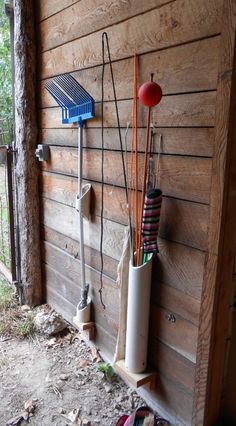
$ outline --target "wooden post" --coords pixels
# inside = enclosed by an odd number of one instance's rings
[[[235,31],[236,25],[235,0],[226,0],[223,4],[223,11],[220,53],[220,62],[218,76],[216,111],[215,144],[214,148],[209,226],[208,231],[208,240],[200,316],[195,385],[195,395],[192,425],[213,425],[218,420],[224,368],[226,353],[226,342],[228,327],[228,318],[230,298],[232,291],[232,281],[234,254],[236,239],[235,219],[236,213],[236,187],[235,164],[236,159],[235,136],[236,99],[235,95],[236,73]]]
[[[38,180],[38,166],[35,155],[35,151],[37,139],[36,110],[35,96],[36,88],[36,72],[35,68],[36,56],[35,40],[33,0],[14,0],[14,46],[15,68],[15,137],[17,153],[16,156],[16,182],[18,194],[18,207],[20,239],[21,271],[21,282],[23,287],[24,303],[31,305],[39,304],[41,301],[41,280],[40,257],[39,209]]]

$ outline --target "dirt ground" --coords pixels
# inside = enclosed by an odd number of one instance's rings
[[[70,333],[63,337],[53,338],[48,339],[35,337],[28,339],[11,338],[10,340],[0,340],[0,411],[1,415],[0,426],[6,425],[7,421],[23,411],[25,401],[32,399],[37,407],[30,420],[30,424],[35,426],[64,425],[74,424],[65,417],[73,410],[79,409],[79,418],[84,424],[99,425],[115,425],[120,415],[132,412],[133,408],[142,405],[142,401],[134,391],[128,388],[117,376],[110,382],[104,378],[104,374],[97,369],[98,355],[95,351],[88,348],[79,335]],[[28,424],[24,420],[21,425]]]

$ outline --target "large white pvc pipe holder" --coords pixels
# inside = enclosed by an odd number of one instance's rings
[[[153,257],[151,253],[149,260],[145,264],[135,267],[130,262],[129,267],[128,296],[127,321],[126,336],[125,367],[131,373],[141,373],[146,370],[147,360],[148,335],[149,327],[150,298],[151,288],[152,264]]]
[[[76,209],[79,213],[81,209],[81,212],[84,219],[89,220],[90,218],[90,207],[91,191],[92,187],[91,184],[84,184],[82,188],[82,196],[80,197],[78,193],[76,196]]]
[[[90,322],[91,306],[91,299],[89,296],[87,300],[87,305],[83,309],[79,309],[77,305],[76,319],[77,319],[79,323],[85,323]]]

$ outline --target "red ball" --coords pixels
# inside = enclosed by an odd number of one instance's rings
[[[162,97],[162,91],[160,86],[156,83],[152,81],[151,81],[144,83],[139,89],[138,93],[139,101],[144,105],[148,107],[152,107],[158,104],[160,101]]]

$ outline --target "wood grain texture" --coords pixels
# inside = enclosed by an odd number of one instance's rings
[[[175,382],[177,386],[180,384],[186,388],[187,392],[194,392],[194,378],[195,366],[192,362],[180,355],[176,352],[164,344],[154,338],[150,343],[149,348],[149,359],[150,365],[154,366],[157,371],[173,382]]]
[[[203,274],[204,270],[205,254],[201,251],[189,248],[180,244],[171,243],[159,238],[158,241],[158,245],[160,253],[158,259],[158,268],[155,276],[157,281],[167,284],[179,290],[196,299],[200,300],[201,296]]]
[[[48,304],[54,308],[57,312],[61,313],[66,320],[72,324],[73,322],[73,317],[76,311],[76,306],[65,299],[59,294],[51,289],[47,287],[47,300]],[[97,324],[96,327],[95,342],[96,346],[107,359],[112,360],[113,354],[115,350],[116,339],[111,334],[106,332],[106,330]]]
[[[170,291],[173,295],[176,288],[177,292],[179,296],[179,291],[190,297],[191,303],[189,307],[190,312],[188,313],[181,303],[176,310],[177,313],[192,322],[197,324],[198,310],[198,301],[201,295],[201,286],[205,256],[202,252],[174,243],[159,239],[159,246],[160,252],[157,270],[154,274],[155,278],[153,284],[154,296],[159,298],[159,285],[171,285],[171,289],[165,287],[165,291],[160,296],[161,300],[166,300],[166,296]],[[44,236],[45,240],[76,258],[79,258],[79,243],[74,239],[68,237],[46,226],[44,228]],[[108,256],[104,256],[104,273],[109,276],[115,281],[117,277],[117,270],[118,262]],[[88,260],[88,264],[99,271],[100,267],[100,256],[98,251],[85,247],[85,255]],[[168,303],[167,307],[171,307],[171,301],[166,301],[165,304]],[[166,284],[160,283],[162,280]]]
[[[78,212],[71,208],[71,207],[60,204],[51,200],[43,199],[43,223],[50,228],[58,232],[62,232],[67,236],[78,241],[79,241],[78,216]],[[104,254],[111,257],[116,260],[120,260],[122,251],[125,228],[126,227],[111,221],[104,219],[104,235],[103,246]],[[100,231],[100,218],[95,217],[93,222],[84,221],[84,239],[85,245],[99,251]]]
[[[203,425],[207,372],[209,365],[209,349],[212,332],[212,309],[215,293],[210,283],[217,272],[217,260],[214,252],[209,254],[207,245],[209,213],[209,200],[217,213],[218,194],[214,204],[210,198],[212,167],[211,159],[190,157],[212,157],[215,144],[213,125],[220,126],[221,117],[219,112],[215,121],[216,89],[217,85],[222,23],[222,5],[231,0],[176,0],[160,7],[161,0],[156,0],[153,11],[146,11],[155,1],[139,2],[134,9],[135,0],[81,0],[77,2],[67,0],[46,2],[41,0],[43,13],[54,4],[53,15],[40,24],[42,48],[51,50],[39,55],[39,106],[44,108],[39,112],[40,134],[41,141],[51,146],[51,161],[42,173],[44,193],[43,206],[45,228],[43,234],[46,249],[45,258],[57,272],[53,271],[54,277],[47,275],[48,297],[69,318],[76,296],[79,260],[75,259],[79,252],[78,219],[73,208],[76,183],[77,153],[75,149],[67,149],[61,146],[77,147],[77,128],[61,125],[60,110],[55,105],[43,88],[44,79],[69,71],[92,94],[98,103],[101,99],[101,29],[107,25],[115,76],[122,128],[130,120],[132,109],[132,94],[133,52],[140,53],[140,82],[149,80],[150,69],[155,73],[154,79],[160,83],[165,95],[159,107],[153,110],[153,121],[163,135],[162,152],[166,154],[161,157],[161,184],[165,195],[163,205],[159,243],[160,251],[157,268],[154,274],[153,291],[153,333],[150,340],[153,365],[159,370],[157,388],[146,395],[156,408],[172,418],[174,425]],[[119,152],[106,152],[105,212],[105,273],[114,280],[116,276],[116,269],[121,253],[126,213]],[[100,269],[99,249],[101,188],[100,184],[101,168],[101,105],[96,103],[96,120],[88,120],[84,141],[86,148],[93,148],[84,151],[86,178],[94,182],[94,211],[93,222],[86,225],[86,261],[96,270]],[[97,330],[96,345],[106,349],[110,359],[115,347],[116,323],[116,313],[111,312],[106,319],[97,310]],[[109,150],[119,150],[119,144],[113,102],[105,102],[105,147]],[[106,101],[112,100],[111,80],[107,68],[105,91]],[[220,69],[219,80],[225,79],[225,85],[229,84],[230,67],[228,63],[224,70]],[[146,110],[139,108],[139,126],[146,127]],[[175,313],[177,320],[173,325],[165,320],[166,313]],[[140,130],[140,147],[143,152],[145,128]],[[197,370],[195,366],[199,325],[200,329]],[[215,147],[214,156],[224,148],[223,142]],[[114,304],[113,286],[111,293],[105,296]],[[196,388],[194,413],[192,418],[193,392]],[[120,13],[108,14],[116,5]],[[111,285],[107,277],[106,290]],[[60,13],[58,3],[65,10]],[[95,16],[98,6],[101,13]],[[88,19],[81,23],[83,15]],[[204,264],[208,268],[204,276]],[[130,137],[127,146],[130,150]],[[203,275],[205,282],[202,289]],[[157,148],[158,137],[155,142]]]
[[[76,3],[81,0],[59,0],[61,1],[55,0],[38,0],[36,1],[37,7],[37,20],[41,21],[51,16]]]
[[[11,283],[12,283],[12,273],[10,271],[0,259],[0,271],[1,275],[3,275],[8,282]]]
[[[80,0],[80,1],[65,9],[43,22],[39,25],[40,42],[40,51],[44,51],[52,49],[59,45],[63,45],[72,40],[80,38],[89,34],[117,23],[162,5],[169,2],[169,0],[147,0],[144,2],[138,2],[134,0]]]
[[[157,283],[155,282],[153,286],[151,299],[153,303],[169,311],[173,311],[174,312],[183,318],[197,326],[198,326],[199,322],[200,301],[177,289],[168,285],[161,283],[162,282]],[[158,271],[157,276],[158,278]]]
[[[233,425],[236,421],[236,415],[235,396],[236,390],[235,373],[236,375],[235,368],[236,344],[236,312],[233,312],[232,317],[233,315],[232,322],[232,334],[231,339],[229,343],[229,351],[227,363],[226,368],[226,377],[224,389],[223,399],[221,402],[221,410],[222,416],[225,420],[225,424]]]
[[[163,97],[159,105],[153,108],[151,117],[154,126],[177,127],[189,127],[193,126],[198,127],[214,126],[215,122],[215,92],[206,92],[202,93],[184,94]],[[40,110],[39,123],[39,128],[75,128],[75,125],[66,124],[62,124],[61,117],[61,112],[60,108],[48,108]],[[118,106],[120,122],[121,127],[126,128],[127,122],[131,122],[132,104],[131,100],[118,101]],[[117,127],[117,120],[114,103],[112,102],[104,102],[104,127]],[[86,126],[89,128],[93,127],[97,128],[101,128],[101,103],[95,104],[95,110],[96,118],[86,121]],[[146,109],[139,105],[139,127],[146,127]]]
[[[205,250],[207,246],[207,234],[208,206],[200,204],[183,201],[181,202],[175,199],[165,197],[162,208],[161,215],[161,219],[159,235],[166,239],[184,243],[185,244],[197,248],[201,250]],[[185,234],[185,238],[181,237]],[[161,183],[160,186],[162,188]]]
[[[162,206],[159,235],[163,238],[203,250],[206,248],[207,240],[207,217],[208,207],[201,204],[192,203],[180,200],[169,199],[164,196]],[[104,192],[104,212],[103,216],[106,220],[113,221],[119,224],[127,226],[128,221],[124,190],[107,186]],[[67,209],[70,219],[73,214],[75,192],[63,192],[67,190],[67,185],[62,186],[65,176],[62,180],[58,174],[59,179],[46,180],[46,185],[43,192],[46,199],[61,203],[65,203],[65,205],[71,207],[71,211]],[[94,198],[92,221],[96,222],[101,214],[101,184],[93,184]],[[170,222],[170,217],[173,213],[175,210],[175,221]],[[66,179],[66,184],[71,188],[71,181]],[[196,234],[196,227],[199,227],[199,232]],[[87,229],[89,232],[89,223],[87,223]],[[59,208],[63,210],[63,204]],[[56,183],[60,183],[60,186],[56,185]],[[49,188],[53,183],[52,189]]]
[[[152,305],[150,313],[150,330],[151,336],[157,338],[162,342],[189,360],[194,363],[196,362],[197,340],[198,331],[198,327],[178,316],[175,312],[169,311],[165,309],[160,307],[156,307]],[[168,314],[173,314],[175,318],[175,322],[168,321]]]
[[[174,241],[181,242],[192,247],[205,250],[207,245],[207,228],[208,206],[181,200],[165,197],[163,197],[161,215],[159,235],[164,238]],[[73,177],[69,177],[55,173],[43,172],[41,182],[41,190],[44,197],[70,206],[75,208],[75,195],[77,192],[77,179]],[[109,185],[104,185],[104,218],[111,220],[124,225],[128,223],[126,198],[124,189]],[[101,215],[101,183],[92,182],[92,189],[91,205],[92,217]],[[138,197],[141,198],[141,192]]]
[[[107,30],[110,42],[111,55],[113,60],[130,57],[135,52],[142,53],[165,48],[213,35],[220,33],[220,24],[222,0],[207,0],[209,1],[199,0],[197,3],[192,0],[177,0],[158,9],[146,13],[110,27]],[[101,56],[101,39],[102,31],[97,32],[82,38],[79,41],[75,40],[48,52],[44,52],[39,58],[39,62],[41,78],[45,78],[65,72],[69,72],[98,65],[102,63]]]
[[[161,87],[164,95],[170,94],[209,90],[215,90],[217,85],[217,78],[219,47],[219,36],[210,38],[168,49],[139,56],[139,85],[150,79],[150,69],[154,74],[154,79]],[[112,63],[116,91],[117,99],[125,99],[133,97],[132,86],[133,88],[133,58],[123,60]],[[101,101],[101,87],[102,67],[98,66],[92,68],[81,70],[72,74],[75,79],[84,87],[88,90],[92,97],[97,101]],[[49,107],[57,105],[45,88],[45,79],[39,83],[39,97],[38,102],[40,107]],[[106,66],[104,77],[104,100],[110,100],[114,99],[110,70],[109,66]]]
[[[80,284],[81,275],[80,277],[80,260],[70,255],[61,249],[48,242],[44,241],[42,245],[42,254],[44,262],[50,265],[56,271],[67,278],[71,281],[80,289],[81,285]],[[117,282],[113,280],[105,275],[103,281],[104,285],[104,293],[106,293],[106,297],[108,298],[107,303],[111,306],[115,313],[119,312],[118,311],[118,307],[116,303],[117,300],[118,288]],[[99,273],[89,265],[86,265],[86,274],[87,280],[91,283],[92,289],[97,290],[100,286]]]
[[[75,259],[79,258],[80,248],[79,242],[73,239],[66,236],[61,232],[57,232],[54,230],[46,226],[42,226],[42,233],[41,231],[43,241],[47,241],[75,258]],[[86,246],[84,247],[85,255],[85,261],[87,265],[90,265],[90,267],[99,271],[101,266],[100,254],[98,251]],[[118,261],[115,260],[108,256],[104,255],[104,274],[116,281],[117,277],[117,271]]]
[[[211,159],[174,156],[166,156],[162,155],[160,159],[159,166],[159,185],[162,189],[164,195],[204,203],[208,203],[209,199],[211,169]],[[70,176],[77,176],[77,149],[61,147],[50,147],[50,161],[42,165],[43,170],[62,174]],[[116,152],[104,152],[104,183],[117,186],[124,186],[124,182],[122,165],[121,154]],[[101,180],[101,151],[89,150],[84,150],[83,155],[83,179],[100,182]],[[144,155],[139,155],[139,188],[141,191],[142,179],[142,170]],[[155,170],[157,170],[157,158],[155,155],[154,160]],[[127,156],[127,163],[129,164],[131,158],[129,153]]]
[[[214,128],[157,128],[154,138],[153,152],[158,152],[159,138],[162,134],[161,153],[166,154],[191,155],[196,156],[211,157],[213,153]],[[77,147],[78,139],[77,129],[66,129],[41,129],[39,136],[40,143],[48,145],[65,146]],[[83,142],[85,148],[101,148],[101,133],[98,129],[86,128]],[[119,150],[120,145],[118,131],[117,129],[104,129],[104,149]],[[139,148],[140,152],[144,151],[145,137],[145,129],[139,128],[138,132],[139,138]],[[127,148],[129,152],[131,149],[131,141],[130,132],[129,130],[127,140]],[[124,141],[125,129],[121,129],[122,140]]]
[[[40,304],[41,300],[41,276],[40,253],[39,222],[39,199],[38,176],[39,170],[34,150],[37,143],[36,91],[36,41],[34,25],[34,8],[33,3],[26,0],[14,3],[14,30],[11,41],[16,47],[14,50],[14,67],[12,76],[14,80],[14,93],[15,97],[14,102],[14,127],[16,131],[14,138],[15,147],[17,151],[17,156],[14,161],[14,188],[17,184],[17,209],[19,209],[18,223],[21,230],[19,234],[20,255],[17,260],[18,263],[17,270],[20,274],[20,280],[22,284],[21,290],[19,290],[24,302],[31,306]]]
[[[235,142],[235,113],[236,109],[235,102],[235,83],[236,79],[235,70],[235,37],[236,17],[235,2],[228,0],[224,4],[222,27],[221,48],[217,96],[215,149],[213,165],[209,226],[208,259],[205,269],[201,310],[196,375],[196,387],[193,420],[193,424],[214,424],[218,417],[219,413],[221,389],[224,368],[225,348],[225,337],[227,333],[228,321],[228,305],[232,288],[232,280],[233,260],[235,252],[235,220],[236,204],[235,189],[236,185],[235,166],[236,157]]]
[[[118,327],[118,311],[114,309],[116,305],[112,302],[113,296],[116,302],[118,295],[118,290],[111,286],[104,285],[104,301],[106,305],[106,309],[103,308],[99,300],[99,295],[98,291],[99,285],[99,280],[97,281],[95,276],[91,271],[87,278],[91,288],[91,297],[93,301],[92,316],[92,320],[101,326],[114,337],[117,337]],[[58,263],[53,259],[53,255],[46,253],[48,264],[45,266],[47,283],[48,283],[47,288],[56,292],[71,303],[77,305],[80,299],[80,286],[60,272],[59,271]],[[56,270],[52,267],[51,263],[57,263]],[[63,261],[68,263],[67,259],[65,254]],[[72,314],[76,316],[76,308]],[[86,273],[90,270],[86,267]],[[61,266],[60,271],[64,268]],[[117,294],[115,298],[115,293]]]
[[[193,403],[193,398],[190,392],[187,392],[185,387],[179,383],[177,385],[173,380],[168,379],[162,374],[157,374],[157,388],[154,390],[141,389],[139,393],[144,398],[148,405],[156,407],[157,412],[161,414],[164,418],[168,418],[173,425],[184,426],[191,426],[191,415]]]

